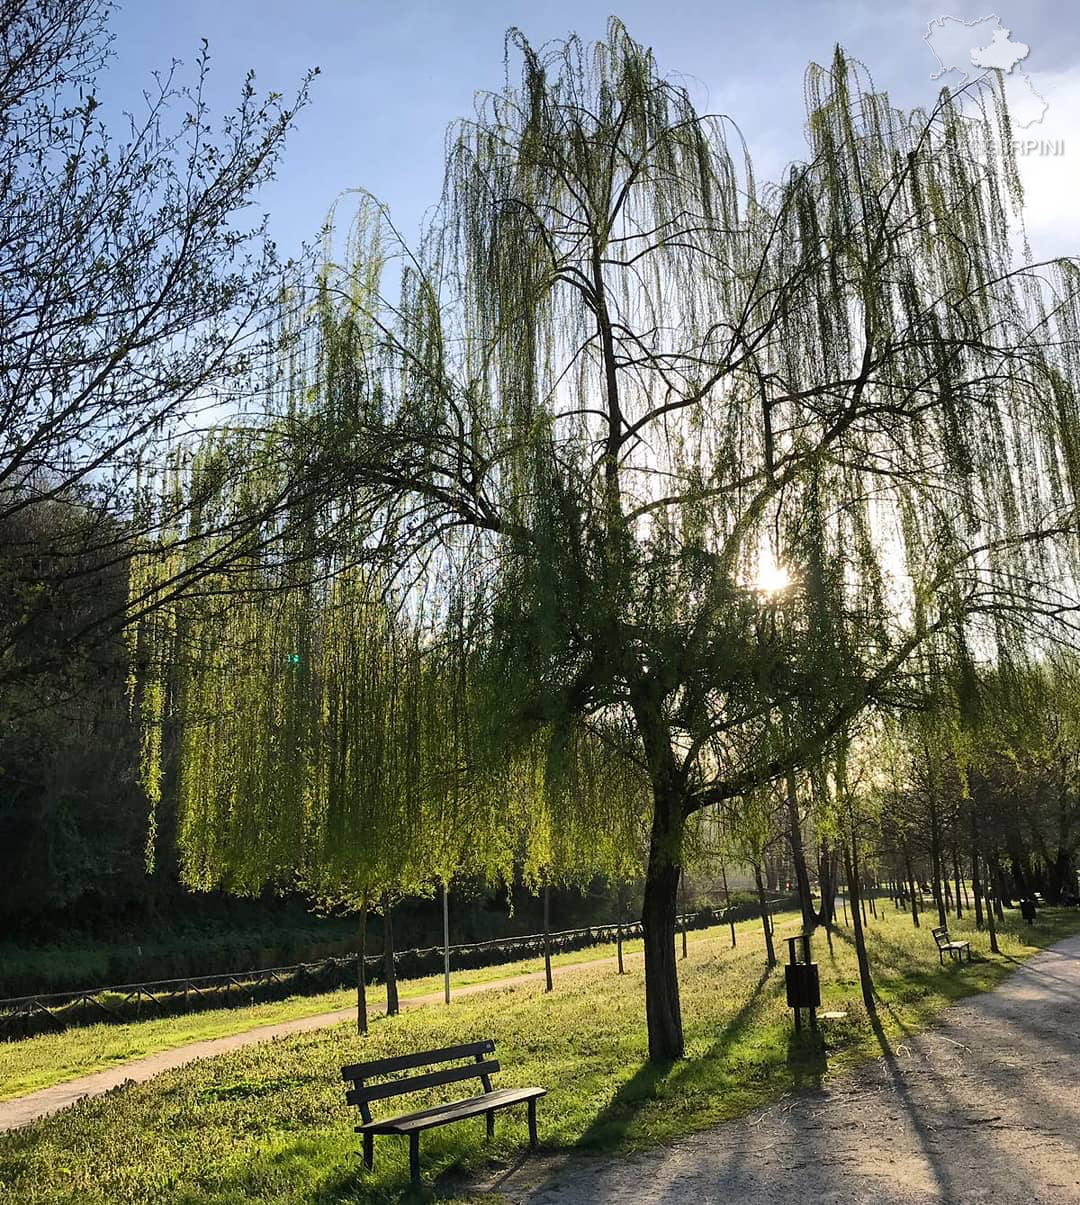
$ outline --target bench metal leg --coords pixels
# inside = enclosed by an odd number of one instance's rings
[[[419,1184],[420,1180],[419,1147],[419,1140],[420,1136],[419,1132],[414,1132],[409,1135],[410,1143],[410,1172],[411,1178],[414,1184]]]
[[[538,1142],[537,1137],[536,1112],[536,1098],[528,1100],[528,1121],[530,1144],[531,1147],[535,1148]]]
[[[495,1134],[495,1110],[489,1110],[486,1114],[486,1135],[488,1139],[493,1139]]]
[[[370,1133],[363,1133],[363,1159],[366,1169],[370,1171],[373,1167],[373,1135]]]

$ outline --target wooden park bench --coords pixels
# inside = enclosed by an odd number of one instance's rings
[[[968,961],[971,961],[971,950],[969,941],[957,941],[951,940],[946,927],[937,927],[931,930],[939,952],[939,962],[943,965],[944,956],[945,952],[949,952],[951,956],[961,960],[966,949]]]
[[[486,1119],[486,1133],[489,1138],[494,1137],[494,1117],[496,1110],[527,1101],[530,1147],[537,1145],[536,1102],[548,1090],[538,1087],[492,1089],[491,1076],[500,1070],[500,1063],[492,1057],[496,1044],[491,1039],[463,1045],[403,1055],[342,1067],[342,1079],[353,1084],[346,1094],[348,1103],[359,1107],[364,1122],[355,1128],[363,1137],[363,1157],[367,1170],[373,1168],[373,1138],[375,1134],[408,1134],[410,1142],[410,1173],[414,1183],[419,1181],[419,1135],[424,1130],[483,1114]],[[480,1079],[483,1089],[482,1094],[381,1120],[373,1120],[370,1109],[371,1102],[470,1079]],[[398,1072],[440,1064],[459,1062],[467,1058],[473,1062],[388,1080],[383,1078]],[[384,1081],[371,1084],[372,1078]]]

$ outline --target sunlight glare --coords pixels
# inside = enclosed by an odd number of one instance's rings
[[[757,590],[767,594],[774,594],[780,592],[791,584],[791,578],[787,569],[782,566],[770,563],[766,563],[759,567],[757,579]]]

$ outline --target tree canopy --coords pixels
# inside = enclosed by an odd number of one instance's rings
[[[405,791],[413,817],[449,798],[484,798],[491,817],[552,815],[551,832],[586,851],[617,813],[643,810],[650,833],[645,891],[646,1007],[652,1058],[681,1055],[682,1031],[673,936],[685,825],[695,812],[841,754],[861,716],[902,701],[918,677],[921,650],[962,646],[987,659],[1020,655],[1069,632],[1075,601],[1077,271],[1071,261],[1038,266],[1022,258],[1007,110],[990,84],[943,97],[931,112],[900,112],[843,53],[807,73],[807,156],[775,183],[759,184],[734,124],[696,111],[689,94],[614,20],[604,42],[531,46],[517,30],[507,36],[522,71],[451,130],[443,200],[418,249],[407,249],[382,206],[364,198],[343,248],[331,230],[303,341],[275,386],[285,406],[267,433],[277,464],[295,460],[309,489],[268,554],[281,600],[250,605],[251,625],[297,610],[251,648],[289,652],[289,637],[324,644],[318,714],[282,690],[256,693],[233,741],[252,731],[251,767],[197,799],[219,818],[195,822],[188,842],[214,848],[223,815],[240,828],[221,865],[245,865],[265,815],[322,807],[333,826],[332,755],[305,792],[277,767],[311,728],[340,723],[349,752],[345,808],[396,807]],[[337,692],[333,662],[354,641],[367,648],[346,675],[372,673],[366,725]],[[184,639],[206,601],[193,596],[175,607],[168,638]],[[149,554],[138,567],[140,588],[151,593],[167,559]],[[192,739],[182,760],[198,775],[214,756]],[[246,505],[276,488],[269,472],[245,482]],[[233,673],[232,643],[205,642],[223,650],[214,681]],[[391,776],[375,789],[359,767],[379,764]],[[284,825],[285,856],[307,839]],[[227,803],[252,783],[248,811]],[[242,573],[216,589],[251,591]]]

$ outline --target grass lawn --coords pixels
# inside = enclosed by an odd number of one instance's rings
[[[395,1138],[376,1139],[374,1174],[358,1172],[353,1112],[344,1103],[339,1067],[346,1062],[495,1036],[504,1067],[497,1084],[546,1084],[552,1092],[538,1107],[541,1143],[609,1151],[653,1145],[744,1112],[881,1050],[861,1003],[850,931],[839,930],[831,955],[822,936],[814,943],[822,974],[823,1006],[847,1010],[848,1017],[827,1029],[828,1056],[793,1039],[780,971],[765,976],[759,927],[742,923],[738,948],[731,951],[726,931],[715,931],[691,944],[689,959],[680,963],[688,1058],[664,1069],[647,1066],[640,961],[621,979],[606,965],[561,978],[549,997],[530,982],[478,995],[450,1007],[418,1010],[376,1024],[363,1044],[347,1024],[224,1055],[88,1102],[0,1139],[0,1201],[105,1203],[372,1202],[409,1199],[406,1145]],[[1080,917],[1046,910],[1034,931],[1008,921],[999,934],[1004,957],[989,956],[986,937],[953,920],[952,929],[971,937],[976,962],[938,967],[927,914],[922,930],[886,904],[880,922],[871,921],[868,939],[881,1002],[880,1021],[890,1038],[921,1027],[951,1000],[995,985],[1022,958],[1080,927]],[[526,1141],[524,1111],[499,1114],[497,1141],[487,1145],[479,1119],[431,1131],[422,1140],[422,1168],[428,1183],[440,1176],[443,1195],[452,1194],[457,1174],[508,1157]],[[406,1098],[390,1105],[412,1107]]]
[[[297,995],[280,1001],[121,1024],[103,1023],[40,1036],[0,1046],[0,1102],[154,1053],[190,1043],[240,1033],[262,1026],[356,1006],[355,989],[344,989],[316,995]],[[532,958],[487,967],[452,972],[452,990],[544,970],[543,958]],[[605,944],[553,955],[553,966],[572,965],[616,957],[614,944]],[[443,991],[442,974],[399,982],[399,996],[403,1000]],[[378,984],[369,988],[369,1009],[376,1014],[385,1004],[385,989]],[[625,953],[641,953],[642,943],[640,939],[623,943]],[[704,930],[688,934],[690,944],[703,939],[712,931]]]

